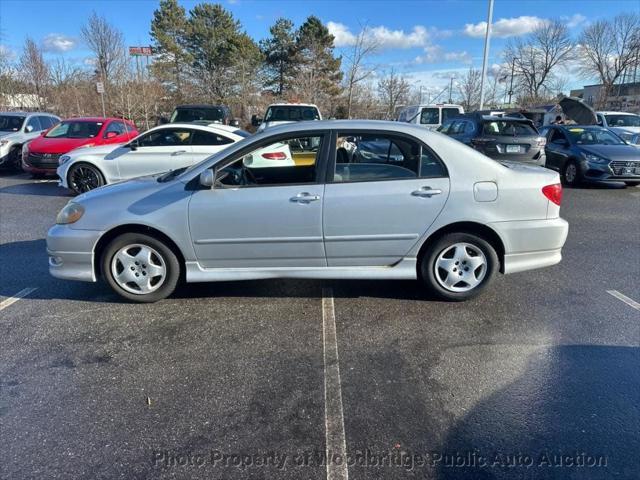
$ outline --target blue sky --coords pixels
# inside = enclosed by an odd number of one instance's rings
[[[267,36],[269,27],[280,16],[289,17],[298,26],[308,15],[315,14],[329,25],[339,47],[347,48],[363,25],[367,25],[382,47],[380,53],[372,61],[383,71],[392,67],[418,81],[426,88],[436,90],[447,84],[451,75],[460,74],[471,66],[480,68],[482,59],[484,23],[487,13],[487,0],[406,1],[402,0],[221,0],[222,4],[234,14],[248,34],[257,40]],[[26,36],[30,36],[46,48],[48,57],[64,56],[68,61],[82,64],[91,54],[79,40],[81,26],[93,10],[104,16],[122,31],[128,45],[146,45],[150,44],[149,27],[153,12],[157,7],[156,0],[1,0],[0,5],[0,47],[9,51],[16,59]],[[538,21],[550,18],[562,18],[576,35],[585,24],[629,10],[640,11],[640,0],[495,0],[493,21],[494,31],[491,47],[490,64],[500,64],[500,54],[508,40],[527,33]],[[572,76],[570,86],[582,85],[590,81]],[[200,1],[182,0],[181,4],[188,10]]]

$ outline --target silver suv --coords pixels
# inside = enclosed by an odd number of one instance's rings
[[[43,131],[47,130],[51,127],[59,122],[60,118],[52,114],[39,112],[0,112],[0,166],[9,166],[20,170],[21,160],[20,158],[22,146],[35,138]]]

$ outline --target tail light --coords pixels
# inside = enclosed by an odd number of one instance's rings
[[[542,188],[542,192],[547,199],[555,204],[559,206],[561,204],[562,196],[562,187],[560,183],[556,184],[548,185]]]
[[[283,152],[267,152],[269,153],[264,153],[263,152],[262,157],[268,160],[285,160],[287,157],[285,153]]]
[[[538,137],[537,141],[537,145],[541,147],[546,145],[546,138],[544,137]]]

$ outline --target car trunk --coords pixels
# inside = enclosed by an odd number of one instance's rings
[[[542,155],[543,144],[540,136],[528,120],[518,121],[503,121],[497,122],[493,121],[483,122],[483,135],[472,140],[472,143],[476,149],[493,159],[509,161],[537,163]],[[490,134],[489,127],[498,123],[507,126],[501,134]],[[509,134],[510,130],[514,133]]]
[[[593,125],[597,124],[597,119],[595,111],[588,105],[578,98],[565,96],[559,102],[560,107],[567,118],[579,125]]]

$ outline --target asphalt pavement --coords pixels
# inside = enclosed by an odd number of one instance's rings
[[[571,225],[562,263],[550,268],[500,277],[479,299],[456,304],[435,301],[415,282],[277,280],[184,285],[169,299],[148,306],[122,302],[105,284],[74,283],[49,277],[44,237],[57,212],[72,197],[50,180],[31,180],[26,174],[0,174],[0,479],[180,478],[189,479],[271,478],[314,479],[474,478],[640,479],[640,311],[633,304],[640,301],[640,189],[616,185],[565,190],[561,214]]]

